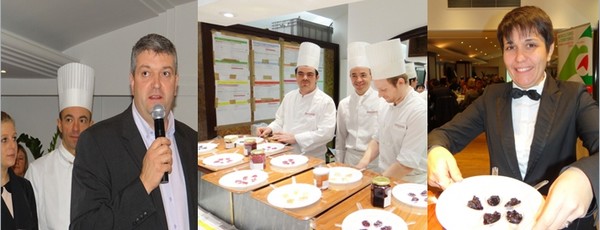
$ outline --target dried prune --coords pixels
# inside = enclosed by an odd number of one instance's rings
[[[507,211],[507,215],[506,217],[508,221],[509,222],[514,224],[518,224],[522,221],[523,217],[522,214],[519,213],[515,210],[511,210],[513,211]]]
[[[515,198],[511,198],[510,201],[509,201],[505,204],[505,208],[506,207],[508,208],[513,207],[521,203],[521,201]]]
[[[492,206],[495,206],[499,204],[500,203],[500,199],[499,196],[495,195],[492,195],[491,197],[487,199],[487,203]]]
[[[370,227],[370,225],[369,221],[365,220],[362,221],[362,226],[366,227]]]
[[[478,197],[474,196],[473,195],[473,199],[469,201],[468,202],[467,206],[470,208],[477,210],[483,210],[483,207]]]
[[[484,221],[483,220],[484,225],[486,225],[491,224],[496,222],[501,218],[501,214],[499,212],[495,211],[494,213],[485,213],[483,217]]]
[[[383,223],[379,220],[378,220],[372,225],[376,227],[381,227],[381,226]]]

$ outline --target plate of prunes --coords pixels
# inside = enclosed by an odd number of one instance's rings
[[[543,205],[544,199],[542,195],[535,189],[531,186],[519,180],[503,176],[475,176],[467,178],[460,182],[455,183],[448,187],[439,197],[436,206],[436,212],[437,218],[442,226],[446,229],[450,230],[467,229],[531,229],[535,221],[535,216],[539,208]]]

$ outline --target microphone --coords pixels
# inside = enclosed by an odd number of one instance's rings
[[[153,109],[151,113],[152,117],[154,120],[155,134],[155,138],[161,137],[165,137],[164,119],[165,115],[165,110],[164,106],[160,104],[156,104],[153,108]],[[168,183],[169,181],[167,172],[165,172],[161,180],[160,184]]]

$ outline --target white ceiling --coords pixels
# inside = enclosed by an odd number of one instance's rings
[[[55,78],[56,69],[62,65],[64,61],[78,61],[73,58],[63,55],[62,51],[93,38],[129,25],[154,17],[163,12],[174,7],[195,0],[139,0],[135,1],[119,0],[104,0],[100,1],[84,0],[55,0],[49,1],[27,0],[2,1],[1,13],[2,29],[2,60],[1,67],[8,72],[2,75],[3,78]],[[12,39],[4,39],[8,36]],[[64,56],[59,58],[55,55]],[[8,43],[12,41],[17,43]]]
[[[2,49],[1,68],[8,72],[3,74],[1,78],[36,78],[47,79],[56,77],[56,70],[65,63],[79,60],[63,54],[65,50],[86,41],[109,32],[146,20],[174,7],[195,0],[139,0],[135,1],[113,0],[92,1],[88,0],[58,0],[46,1],[24,0],[2,1],[1,13],[2,29]],[[282,15],[336,6],[358,1],[360,0],[329,0],[325,1],[307,0],[290,1],[268,0],[198,0],[198,17],[199,21],[222,25],[242,24],[271,18]],[[340,12],[334,9],[324,10],[320,13],[329,18],[335,19]],[[231,19],[223,17],[219,12],[233,12],[237,16]]]
[[[311,11],[360,1],[362,0],[301,0],[291,1],[269,0],[198,0],[198,21],[227,26],[237,24],[242,24],[272,18],[278,16],[291,14],[306,11]],[[232,18],[225,17],[221,14],[226,12],[232,13],[236,16]],[[328,18],[336,17],[337,12],[329,12]],[[327,12],[320,12],[326,15]]]

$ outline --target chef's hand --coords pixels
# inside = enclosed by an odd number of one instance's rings
[[[296,140],[294,135],[290,133],[274,133],[272,138],[279,142],[284,143],[291,144],[295,144],[296,142]]]
[[[571,167],[561,173],[551,186],[547,197],[545,203],[538,212],[537,221],[533,228],[534,230],[561,229],[566,227],[576,219],[585,216],[593,198],[593,191],[588,177],[579,169],[575,167]]]
[[[451,153],[445,148],[440,146],[436,146],[431,149],[428,154],[428,184],[431,186],[440,188],[444,190],[452,183],[462,181],[462,175],[458,167],[455,159]]]
[[[170,147],[171,141],[164,137],[160,137],[155,139],[148,149],[143,159],[143,163],[142,170],[140,175],[140,179],[146,190],[148,194],[158,187],[163,176],[165,172],[170,172],[172,169],[172,153]]]
[[[265,137],[269,135],[272,131],[272,129],[268,127],[258,127],[257,130],[257,135],[260,137]]]

